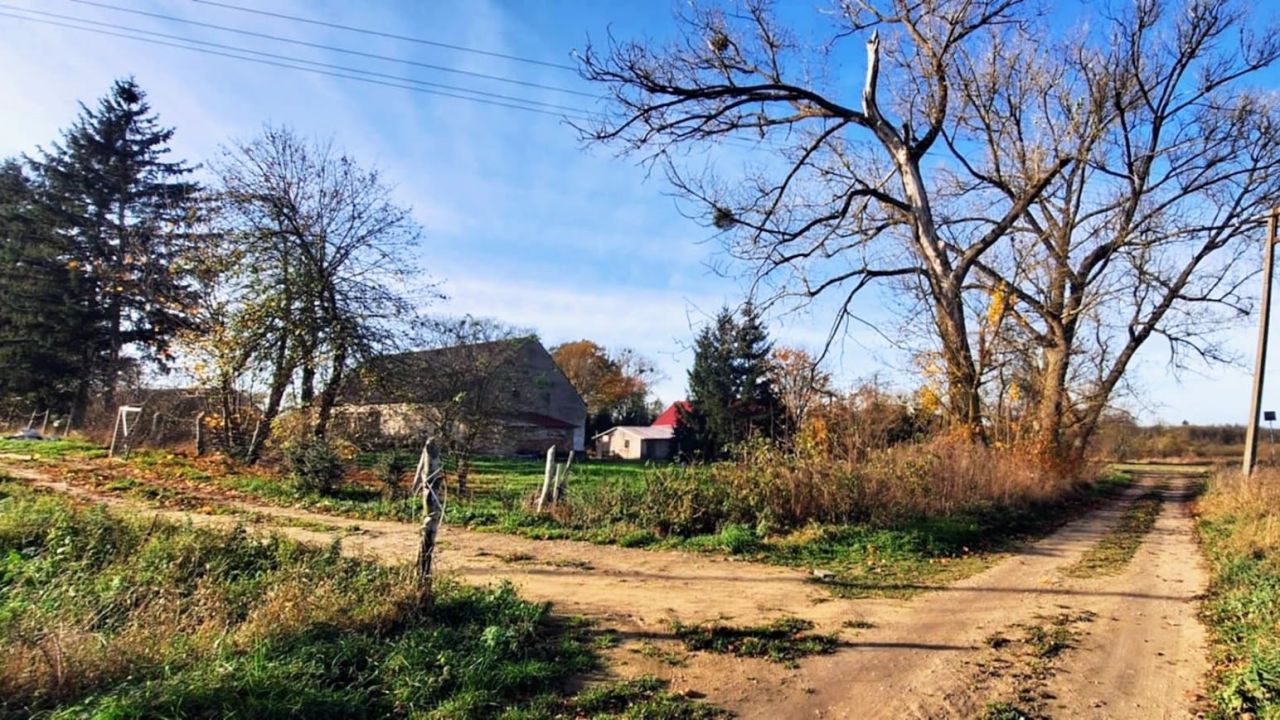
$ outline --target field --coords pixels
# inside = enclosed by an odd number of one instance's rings
[[[607,461],[575,462],[564,505],[538,515],[531,504],[544,475],[542,461],[482,458],[475,460],[466,493],[448,487],[445,523],[545,540],[568,539],[631,547],[715,553],[792,567],[822,568],[826,586],[834,595],[852,597],[871,595],[908,596],[933,583],[946,582],[976,573],[997,560],[1002,552],[1081,513],[1127,484],[1128,475],[1116,472],[1045,502],[974,503],[940,514],[866,519],[860,522],[806,522],[799,526],[769,528],[768,508],[716,506],[731,501],[709,477],[710,466],[659,466]],[[95,489],[172,507],[226,513],[218,499],[243,499],[360,519],[418,520],[422,508],[419,498],[389,495],[374,476],[380,457],[367,455],[356,458],[357,471],[349,482],[328,495],[300,489],[286,478],[228,465],[217,459],[196,460],[156,450],[136,451],[128,462],[85,461],[95,455],[79,443],[0,440],[0,453],[41,458],[46,461],[75,460],[63,467],[64,477]]]
[[[424,614],[406,606],[407,570],[418,545],[418,502],[381,482],[382,457],[356,457],[344,483],[329,494],[306,489],[286,474],[247,469],[215,457],[196,459],[155,451],[136,451],[128,461],[108,461],[84,444],[3,442],[0,464],[23,483],[6,485],[0,511],[22,519],[3,607],[9,672],[10,716],[154,715],[277,716],[292,702],[314,716],[360,713],[425,717],[514,717],[704,717],[725,708],[748,717],[861,713],[861,698],[879,698],[876,716],[1044,716],[1105,701],[1122,718],[1177,713],[1204,676],[1205,645],[1193,615],[1202,590],[1189,511],[1198,477],[1144,465],[1087,482],[1044,485],[1037,467],[1002,451],[949,444],[917,446],[832,473],[802,456],[692,466],[580,463],[562,505],[539,515],[529,502],[541,481],[541,462],[477,461],[465,493],[452,486],[437,567],[442,574],[438,608]],[[67,526],[92,558],[61,550],[49,533]],[[1145,677],[1174,673],[1176,684],[1127,682],[1117,663]],[[421,676],[401,660],[407,656],[433,658]],[[1241,697],[1252,674],[1214,697]],[[475,685],[451,669],[475,663]],[[287,672],[304,679],[290,686],[273,679]],[[448,641],[420,639],[448,628]],[[1244,667],[1235,654],[1219,668]]]
[[[622,711],[645,717],[689,718],[714,716],[715,710],[668,694],[653,680],[595,684],[574,695],[569,681],[601,670],[591,630],[582,620],[554,616],[547,605],[523,601],[507,584],[481,588],[441,583],[431,609],[417,609],[408,567],[387,567],[273,537],[263,538],[134,518],[40,494],[14,483],[0,483],[0,697],[0,717],[336,717],[610,717]]]

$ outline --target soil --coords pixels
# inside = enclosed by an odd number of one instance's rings
[[[838,599],[805,571],[700,554],[632,549],[569,541],[541,541],[446,526],[441,531],[436,563],[445,573],[471,583],[511,580],[526,598],[553,602],[559,612],[588,616],[620,642],[607,651],[612,672],[625,677],[649,672],[670,680],[674,690],[700,696],[745,718],[824,718],[981,717],[991,702],[1003,701],[1031,716],[1063,718],[1168,718],[1193,716],[1207,666],[1205,633],[1196,616],[1196,601],[1208,582],[1194,537],[1189,507],[1194,477],[1147,473],[1120,499],[1009,555],[987,570],[946,587],[928,589],[911,599]],[[412,560],[418,547],[418,526],[409,523],[356,520],[218,497],[209,500],[227,514],[204,514],[155,508],[58,479],[43,469],[6,460],[0,470],[29,483],[96,502],[214,525],[236,525],[254,517],[254,528],[326,545],[339,535],[344,552],[390,562]],[[839,633],[844,643],[834,654],[806,658],[793,669],[761,659],[686,652],[672,635],[672,622],[726,621],[735,624],[754,624],[786,616],[812,620],[820,631]],[[1130,563],[1113,576],[1075,579],[1060,573],[1106,535],[1132,499],[1151,487],[1163,487],[1163,512]],[[1033,625],[1048,626],[1061,617],[1068,642],[1050,657],[1035,656],[1025,639]]]

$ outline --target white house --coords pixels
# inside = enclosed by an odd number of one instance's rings
[[[598,456],[626,459],[670,459],[674,451],[674,426],[617,426],[597,435],[593,438]]]

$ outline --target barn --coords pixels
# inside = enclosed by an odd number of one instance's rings
[[[334,415],[341,432],[372,444],[394,445],[420,441],[431,429],[446,421],[454,426],[485,426],[476,451],[482,454],[507,456],[545,452],[553,444],[561,452],[585,450],[586,404],[536,336],[524,337],[383,356],[361,368]]]

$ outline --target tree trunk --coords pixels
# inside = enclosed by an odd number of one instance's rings
[[[1067,344],[1059,343],[1044,349],[1042,355],[1045,365],[1040,381],[1040,393],[1037,412],[1037,436],[1041,451],[1061,456],[1064,452],[1062,432],[1066,402],[1066,384],[1068,369]]]
[[[318,439],[325,439],[332,414],[332,410],[337,401],[340,390],[345,378],[346,347],[339,347],[335,351],[331,366],[329,379],[318,398],[314,432],[314,437]]]
[[[258,461],[262,448],[271,432],[271,426],[279,411],[293,368],[288,366],[287,340],[283,339],[277,345],[275,363],[267,404],[258,425],[263,428],[262,432],[256,432],[246,451],[245,458],[247,463],[253,464]]]

